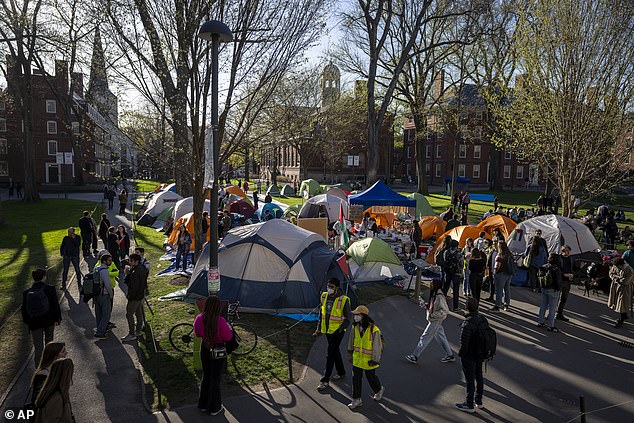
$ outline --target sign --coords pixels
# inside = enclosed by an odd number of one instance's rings
[[[56,164],[64,164],[64,153],[60,152],[56,153]]]
[[[363,210],[364,210],[362,205],[349,205],[348,219],[352,221],[361,221],[363,218]]]
[[[216,293],[220,291],[220,273],[218,267],[212,267],[208,272],[208,291],[211,295],[211,293]]]
[[[73,153],[71,152],[68,152],[64,153],[64,164],[73,164]]]

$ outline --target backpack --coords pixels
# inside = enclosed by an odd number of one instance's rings
[[[481,360],[492,360],[496,352],[497,342],[497,335],[495,330],[489,326],[488,321],[484,320],[478,327],[478,355]]]
[[[445,269],[447,273],[455,274],[459,273],[458,254],[457,250],[453,249],[454,250],[448,250],[448,254],[444,264],[445,264]]]
[[[442,268],[445,266],[444,253],[446,251],[441,249],[435,253],[435,259],[436,265]]]
[[[94,272],[85,275],[84,280],[82,286],[82,292],[84,296],[84,300],[86,301],[101,294],[102,285],[101,281],[100,272],[100,267],[98,267],[92,271]]]
[[[551,289],[555,287],[555,279],[553,273],[553,268],[548,264],[539,268],[538,273],[538,278],[539,286],[544,289]]]
[[[514,275],[516,272],[518,267],[514,257],[511,253],[507,259],[506,268],[506,273],[510,275]]]
[[[385,339],[382,332],[379,332],[382,346],[381,347],[381,353],[383,353],[385,345]],[[371,328],[370,328],[372,336],[372,337],[374,336],[373,327],[374,329],[374,325],[373,323]]]
[[[49,312],[50,306],[48,296],[46,295],[45,288],[46,287],[43,283],[42,287],[38,289],[29,289],[26,295],[26,311],[30,318],[37,318],[45,316]]]

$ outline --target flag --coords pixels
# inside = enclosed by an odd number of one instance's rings
[[[340,237],[340,245],[343,249],[347,249],[347,248],[349,244],[349,235],[346,223],[344,219],[343,203],[341,201],[340,205],[339,220],[341,228]]]

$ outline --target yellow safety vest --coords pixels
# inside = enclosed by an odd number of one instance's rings
[[[350,302],[348,296],[342,295],[335,299],[331,310],[327,328],[326,325],[326,306],[328,293],[324,292],[321,296],[321,318],[320,333],[332,334],[340,327],[343,322],[344,318],[343,312],[346,301]]]
[[[353,355],[353,366],[366,370],[371,370],[380,367],[377,365],[371,366],[367,363],[372,360],[373,344],[374,336],[380,336],[380,329],[374,325],[367,328],[362,337],[360,334],[358,325],[355,325],[354,330]]]

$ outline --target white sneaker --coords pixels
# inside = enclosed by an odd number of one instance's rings
[[[138,340],[136,339],[138,338],[135,334],[131,333],[125,336],[120,339],[125,342],[132,341]]]
[[[317,389],[318,391],[322,391],[328,388],[329,387],[329,383],[327,382],[322,382],[318,385]]]
[[[224,406],[221,405],[221,407],[218,411],[212,412],[210,412],[210,415],[214,416],[219,414],[223,412],[224,412],[225,409]]]
[[[353,410],[363,405],[363,401],[359,398],[357,399],[353,399],[351,403],[349,404],[348,405],[349,409]]]
[[[382,385],[381,388],[377,393],[373,395],[373,399],[376,401],[380,401],[382,399],[385,389]]]

